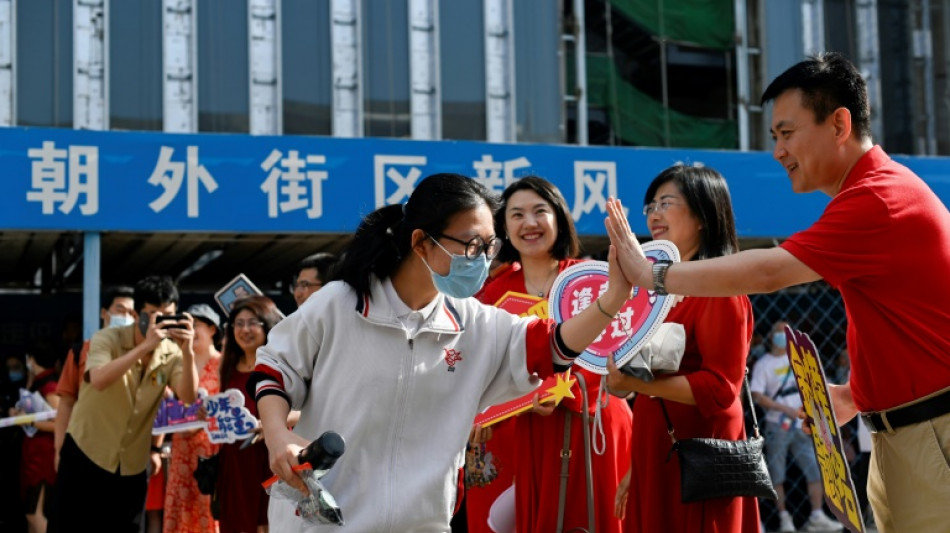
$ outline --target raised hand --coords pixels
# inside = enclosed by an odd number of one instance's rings
[[[607,211],[608,215],[605,224],[611,243],[617,250],[617,259],[619,266],[627,281],[633,285],[652,289],[652,264],[647,259],[623,212],[623,207],[620,199],[608,198],[607,203]]]

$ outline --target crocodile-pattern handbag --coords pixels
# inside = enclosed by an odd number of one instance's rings
[[[760,435],[754,408],[746,377],[743,385],[752,413],[754,436],[747,440],[731,440],[708,438],[697,438],[677,440],[664,403],[660,400],[663,412],[673,444],[668,459],[674,451],[679,455],[681,486],[681,499],[684,504],[715,498],[746,496],[778,500],[769,474],[763,452],[764,439]]]

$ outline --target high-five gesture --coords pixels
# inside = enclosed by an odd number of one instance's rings
[[[616,248],[617,254],[616,258],[622,272],[629,283],[636,286],[653,289],[651,264],[646,257],[624,214],[622,203],[619,199],[609,198],[607,202],[608,217],[605,222],[608,234],[612,245]]]

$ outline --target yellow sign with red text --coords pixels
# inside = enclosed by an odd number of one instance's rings
[[[848,529],[857,533],[864,533],[864,523],[849,466],[846,460],[840,432],[823,369],[815,345],[807,334],[786,327],[789,360],[797,383],[806,415],[812,421],[811,435],[822,478],[825,499],[836,518]]]

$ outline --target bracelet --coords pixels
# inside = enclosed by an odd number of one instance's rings
[[[612,315],[606,312],[603,308],[599,300],[599,298],[598,297],[595,301],[596,305],[600,312],[612,320],[617,317],[614,315]]]

